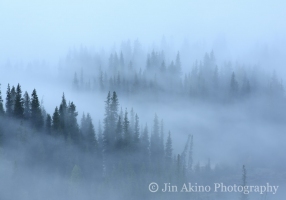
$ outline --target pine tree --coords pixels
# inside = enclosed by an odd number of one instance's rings
[[[121,119],[121,115],[120,117],[119,115],[116,128],[116,136],[115,141],[116,145],[116,149],[122,149],[123,141],[123,128]]]
[[[128,113],[126,108],[123,122],[123,129],[124,139],[124,143],[127,148],[130,146],[132,139],[129,128],[129,123],[130,123],[128,119]]]
[[[110,112],[111,96],[109,91],[107,97],[107,98],[105,102],[105,113],[104,124],[103,141],[103,152],[106,153],[110,152],[111,147],[110,134],[111,136],[110,130],[111,132],[110,123]]]
[[[12,116],[13,112],[13,103],[10,87],[9,83],[8,85],[6,95],[6,113],[8,116]]]
[[[2,96],[1,89],[1,83],[0,85],[0,116],[4,116],[5,112],[4,109]]]
[[[98,143],[99,151],[102,152],[102,149],[103,145],[102,147],[103,143],[103,135],[102,130],[101,123],[99,120],[98,125]]]
[[[142,163],[143,163],[147,166],[148,166],[150,153],[149,149],[150,145],[148,130],[148,128],[147,124],[146,124],[140,138],[140,147],[141,147],[140,149],[142,154],[141,155],[142,159]]]
[[[140,133],[139,132],[139,118],[136,112],[135,116],[135,120],[134,133],[134,144],[137,146],[139,142]]]
[[[43,119],[41,110],[40,105],[37,94],[35,89],[34,89],[31,96],[31,121],[33,126],[38,130],[40,130],[43,126]]]
[[[77,118],[78,112],[76,112],[76,107],[73,102],[71,102],[68,107],[67,114],[67,121],[66,125],[67,125],[65,129],[66,133],[66,140],[68,136],[69,137],[70,137],[73,143],[77,145],[80,145],[80,138],[79,127],[77,122]],[[90,129],[90,127],[87,128]]]
[[[172,163],[172,150],[173,152],[172,143],[171,134],[169,130],[168,137],[166,142],[165,153],[165,157],[166,167],[169,168],[171,167]]]
[[[29,95],[27,91],[24,93],[24,111],[23,115],[24,113],[24,118],[26,119],[30,119],[31,113],[31,104]]]
[[[68,108],[64,93],[63,94],[61,103],[59,107],[60,123],[61,130],[63,134],[65,139],[67,140],[68,138],[68,134],[66,126],[67,122],[68,114]]]
[[[155,114],[153,126],[153,130],[150,141],[150,149],[151,161],[154,162],[158,161],[160,152],[160,146],[159,148],[160,143],[159,130],[159,124],[157,115]]]
[[[113,92],[112,99],[111,97],[110,112],[110,119],[109,117],[110,122],[108,123],[110,123],[111,139],[111,143],[114,144],[115,138],[115,134],[116,124],[118,117],[118,108],[119,104],[118,99],[116,92]]]
[[[160,144],[159,149],[160,147],[160,151],[159,154],[160,152],[160,157],[163,158],[164,156],[164,124],[163,120],[161,120],[160,129]]]
[[[14,116],[18,118],[23,118],[24,116],[24,109],[23,104],[24,104],[22,96],[21,86],[18,83],[16,90],[15,100],[14,111]]]
[[[49,135],[51,135],[52,125],[52,119],[50,114],[47,114],[45,126],[46,128],[46,133]]]
[[[86,119],[87,123],[87,131],[86,135],[87,143],[87,152],[92,153],[90,154],[94,154],[96,151],[97,145],[98,145],[95,133],[94,127],[92,123],[92,120],[88,112]]]
[[[60,116],[59,112],[58,107],[56,107],[54,113],[53,112],[52,123],[52,129],[55,135],[59,135],[60,133],[61,128],[60,123]]]
[[[188,167],[188,169],[191,173],[193,169],[193,135],[191,135],[190,145],[189,152]]]
[[[15,104],[16,92],[15,88],[16,87],[12,86],[11,91],[11,95],[12,105],[11,110],[12,108],[12,115],[13,113]]]

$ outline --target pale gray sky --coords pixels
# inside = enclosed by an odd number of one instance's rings
[[[267,43],[274,43],[284,39],[286,34],[286,1],[246,0],[233,1],[225,0],[190,0],[186,1],[180,0],[146,0],[142,1],[126,0],[26,0],[0,0],[0,63],[4,62],[8,59],[15,61],[21,60],[26,62],[32,59],[57,60],[59,56],[64,56],[69,48],[82,46],[97,47],[103,46],[108,49],[114,43],[120,44],[122,40],[134,40],[138,38],[144,45],[149,45],[154,42],[160,43],[162,36],[172,37],[179,41],[187,38],[191,41],[202,40],[210,43],[221,37],[226,38],[229,44],[241,48],[250,43],[262,42]]]

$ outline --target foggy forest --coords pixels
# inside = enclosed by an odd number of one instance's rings
[[[68,5],[69,9],[78,11],[78,16],[86,12],[88,16],[68,18],[62,31],[58,32],[62,18],[54,19],[60,16],[73,17],[61,3],[53,13],[43,14],[39,11],[51,11],[53,3],[49,4],[34,5],[31,16],[7,3],[0,4],[9,11],[3,12],[6,17],[15,9],[24,15],[22,32],[16,33],[6,25],[0,28],[0,41],[3,45],[0,49],[0,200],[53,199],[57,200],[134,199],[179,199],[212,200],[218,199],[261,200],[283,199],[286,195],[285,143],[286,139],[285,52],[285,37],[268,34],[258,36],[255,28],[245,38],[227,29],[222,22],[210,23],[208,17],[201,17],[201,23],[211,27],[200,30],[193,17],[204,16],[194,8],[202,8],[203,4],[182,2],[175,9],[176,13],[180,7],[182,12],[178,17],[165,15],[173,7],[166,2],[159,13],[153,12],[155,22],[140,9],[147,8],[151,2],[146,2],[142,7],[127,1],[121,1],[129,4],[127,9],[117,3],[90,3],[90,7],[104,5],[96,14],[80,3]],[[222,6],[211,3],[217,11],[232,13],[225,8],[231,8],[238,16],[248,5],[238,4]],[[242,18],[238,26],[252,27],[253,23],[260,22],[256,29],[263,32],[263,24],[270,29],[276,26],[262,20],[249,21]],[[4,24],[18,25],[21,16],[16,15]],[[279,6],[272,6],[269,13],[277,12],[277,20],[280,15]],[[190,30],[182,20],[185,16],[194,27]],[[126,22],[125,8],[135,18]],[[236,14],[229,14],[230,19],[223,22],[233,24]],[[45,29],[34,16],[38,16],[47,23]],[[92,18],[97,26],[98,33],[89,26]],[[170,19],[169,26],[161,26],[166,16]],[[263,2],[257,13],[267,10]],[[211,13],[214,18],[222,20],[219,13]],[[186,8],[193,8],[194,14],[188,14]],[[115,22],[106,15],[121,18]],[[107,30],[103,22],[115,27]],[[150,30],[145,29],[144,23],[150,23]],[[177,27],[177,33],[166,27]],[[136,33],[137,20],[142,20]],[[116,5],[123,12],[117,14]],[[245,12],[250,18],[256,14]],[[98,22],[94,15],[103,17]],[[182,38],[179,32],[186,29]],[[46,47],[36,46],[37,41]],[[112,35],[109,30],[118,31]],[[24,22],[33,24],[26,27]],[[286,31],[281,28],[281,36]],[[116,25],[119,20],[122,27]],[[31,30],[28,35],[24,30]]]

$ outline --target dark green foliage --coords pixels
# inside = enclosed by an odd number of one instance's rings
[[[159,123],[158,119],[157,114],[155,114],[153,126],[153,130],[151,136],[150,143],[150,147],[151,161],[155,161],[156,160],[159,158],[160,150],[160,145],[159,128]]]
[[[44,129],[46,129],[46,133],[49,135],[51,135],[52,125],[52,119],[50,115],[51,114],[47,114],[46,119],[46,123],[45,124],[46,128]]]
[[[15,117],[20,118],[20,119],[24,117],[24,101],[22,97],[22,94],[21,87],[18,83],[16,90],[15,100],[14,113]]]
[[[52,129],[54,133],[54,134],[58,135],[60,130],[61,130],[60,120],[60,116],[59,112],[58,107],[56,107],[54,113],[53,112],[52,123]]]
[[[139,127],[139,118],[137,114],[135,114],[135,119],[134,134],[134,144],[137,148],[138,147],[139,139],[140,135],[139,130],[140,132]]]
[[[67,115],[67,119],[63,121],[67,121],[66,122],[65,126],[66,125],[64,129],[64,134],[65,132],[67,136],[71,138],[72,142],[77,145],[80,145],[80,138],[79,129],[77,121],[77,118],[76,118],[78,114],[76,111],[76,107],[72,101],[71,103],[69,103]],[[87,128],[90,129],[90,125],[89,123]],[[91,123],[91,119],[89,119],[90,121]]]
[[[123,128],[124,140],[124,144],[126,148],[129,148],[131,145],[132,140],[132,136],[129,129],[129,123],[130,123],[128,119],[128,113],[126,108],[123,122]]]
[[[150,144],[149,137],[148,128],[147,124],[146,124],[140,138],[140,150],[142,159],[146,166],[148,166],[150,153]]]
[[[28,95],[27,90],[24,94],[24,109],[23,114],[25,119],[30,119],[31,115],[31,104],[29,94]]]
[[[8,84],[6,95],[6,112],[7,116],[12,116],[13,112],[13,101],[10,88],[10,85]]]
[[[2,96],[1,89],[1,83],[0,85],[0,116],[3,116],[5,113],[4,109]]]
[[[88,152],[93,154],[95,153],[97,148],[98,148],[98,144],[95,133],[94,127],[92,121],[92,120],[89,114],[85,117],[84,113],[81,122],[81,130],[82,136],[84,139],[84,149]]]
[[[68,136],[68,133],[66,128],[68,115],[68,109],[65,97],[65,95],[63,94],[61,103],[59,107],[60,123],[61,130],[65,139],[67,140]]]
[[[34,89],[31,96],[31,120],[33,127],[39,130],[43,128],[43,118],[41,109],[36,90]]]

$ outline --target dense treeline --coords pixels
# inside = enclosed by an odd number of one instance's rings
[[[223,102],[224,103],[233,99],[244,99],[254,95],[280,97],[284,96],[284,90],[282,82],[277,76],[275,72],[270,75],[262,73],[258,66],[246,66],[242,64],[228,62],[218,65],[213,52],[205,54],[204,58],[200,61],[196,61],[193,63],[182,63],[179,51],[173,60],[165,55],[164,51],[156,51],[154,50],[146,55],[135,45],[133,51],[129,48],[122,48],[120,53],[115,51],[111,53],[109,57],[99,54],[92,54],[87,51],[73,52],[69,54],[65,62],[61,63],[62,68],[67,67],[71,70],[75,70],[74,75],[68,74],[73,77],[72,85],[74,89],[78,91],[101,91],[106,92],[110,90],[115,90],[124,95],[140,95],[144,98],[152,96],[152,94],[157,94],[156,97],[174,94],[183,98]],[[145,66],[137,60],[141,61],[145,59]],[[182,67],[189,69],[183,73]]]
[[[22,184],[17,177],[21,177],[25,167],[33,170],[62,176],[69,180],[68,194],[75,195],[84,182],[88,182],[91,188],[87,191],[99,193],[99,188],[104,188],[102,195],[108,196],[108,191],[125,190],[126,192],[118,193],[124,197],[145,197],[150,195],[146,185],[153,181],[162,182],[179,182],[195,174],[195,170],[199,173],[201,165],[193,166],[193,137],[189,136],[182,153],[175,156],[172,145],[171,133],[166,134],[163,121],[155,115],[152,128],[146,125],[141,128],[138,114],[131,109],[130,113],[126,110],[119,110],[119,102],[116,92],[108,93],[105,103],[105,114],[102,127],[100,121],[96,132],[90,114],[83,114],[79,125],[77,121],[78,114],[74,102],[67,102],[64,93],[61,102],[52,115],[48,114],[40,103],[35,88],[30,96],[26,91],[23,96],[20,83],[16,88],[8,84],[5,105],[0,93],[0,140],[1,156],[14,163],[15,184]],[[210,162],[205,170],[210,171]]]

